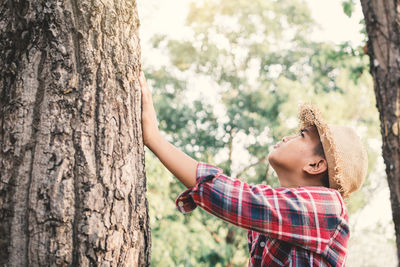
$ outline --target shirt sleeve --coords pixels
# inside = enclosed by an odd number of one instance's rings
[[[273,188],[267,185],[251,185],[237,179],[226,176],[220,168],[204,163],[198,163],[195,186],[184,191],[176,200],[177,209],[183,213],[187,213],[199,206],[208,212],[228,222],[248,230],[256,231],[274,238],[295,244],[318,253],[322,253],[331,239],[347,226],[347,215],[340,193],[335,190],[323,187]]]

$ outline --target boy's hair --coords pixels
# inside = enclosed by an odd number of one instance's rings
[[[314,148],[314,154],[320,156],[324,159],[326,160],[325,154],[323,148],[322,142],[320,141],[318,145]],[[326,170],[323,175],[323,177],[322,181],[324,186],[329,188],[329,177],[328,170]]]

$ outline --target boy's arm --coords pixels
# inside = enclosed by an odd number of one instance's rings
[[[141,86],[142,98],[142,126],[144,143],[160,160],[166,168],[184,184],[187,188],[192,187],[196,184],[196,170],[198,162],[165,140],[161,135],[158,128],[156,115],[153,104],[151,94],[143,73],[142,71],[139,80]]]
[[[176,201],[177,208],[184,213],[190,212],[198,206],[210,213],[228,222],[245,229],[255,231],[286,242],[297,245],[317,253],[322,253],[331,241],[332,237],[336,236],[335,240],[345,247],[348,234],[347,216],[344,208],[344,204],[338,191],[322,187],[282,188],[274,189],[267,185],[252,185],[232,177],[226,176],[220,168],[204,163],[199,163],[197,169],[197,183],[195,187],[188,189],[179,196]]]

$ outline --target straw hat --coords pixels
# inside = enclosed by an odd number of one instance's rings
[[[317,128],[324,151],[328,166],[328,171],[330,188],[337,189],[341,194],[346,199],[351,193],[358,190],[361,186],[366,176],[368,165],[367,153],[362,143],[360,138],[352,128],[345,126],[341,126],[326,124],[323,120],[321,115],[317,108],[311,105],[305,104],[300,106],[299,114],[299,118],[301,122],[300,128],[306,128],[314,125]]]

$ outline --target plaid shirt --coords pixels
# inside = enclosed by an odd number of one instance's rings
[[[223,174],[222,169],[203,163],[198,163],[195,186],[184,191],[176,200],[177,207],[181,213],[191,212],[198,205],[208,212],[230,223],[248,230],[248,242],[250,255],[249,266],[344,266],[346,255],[347,242],[349,235],[348,217],[344,202],[338,191],[324,187],[272,188],[267,185],[251,185]]]

